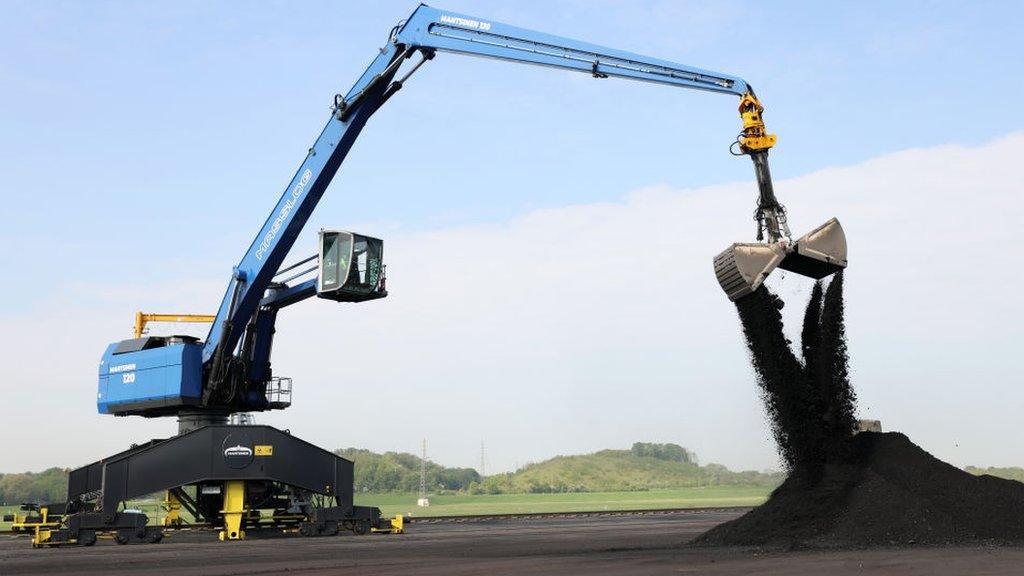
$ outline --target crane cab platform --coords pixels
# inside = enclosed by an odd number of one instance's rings
[[[317,297],[344,302],[359,302],[381,298],[387,295],[385,284],[385,267],[383,263],[383,240],[351,232],[338,230],[321,230],[319,234],[319,276],[317,280]]]

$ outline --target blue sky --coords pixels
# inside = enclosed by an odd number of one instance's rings
[[[391,26],[415,7],[412,2],[336,3],[218,3],[3,2],[0,31],[0,125],[5,197],[18,210],[1,232],[7,240],[64,251],[71,278],[118,281],[140,272],[172,280],[188,269],[210,274],[236,260],[323,124],[333,93],[347,89],[385,40]],[[1024,12],[1020,3],[963,3],[471,2],[450,1],[450,9],[740,75],[754,85],[768,107],[766,118],[781,140],[773,156],[774,173],[782,178],[907,148],[946,143],[978,143],[1021,127],[1012,99],[1024,89],[1020,51],[1012,42]],[[724,153],[738,126],[732,97],[613,80],[602,82],[563,72],[442,54],[373,120],[319,210],[343,225],[366,223],[379,229],[418,229],[497,220],[536,208],[613,199],[628,190],[655,183],[686,187],[751,178],[748,163]],[[51,268],[46,260],[7,252],[0,264],[38,276]],[[8,289],[30,303],[58,288],[48,284]],[[175,239],[158,245],[138,240],[156,231]],[[194,260],[198,250],[212,255],[209,269]]]
[[[10,324],[35,316],[94,305],[84,295],[134,288],[133,298],[111,305],[118,315],[150,306],[140,294],[171,291],[189,281],[219,286],[205,308],[213,310],[224,281],[324,124],[334,92],[345,92],[385,41],[389,29],[416,6],[411,2],[380,1],[371,3],[41,2],[0,2],[0,145],[4,223],[0,230],[0,265],[6,271],[0,317]],[[752,83],[767,107],[766,122],[781,138],[771,158],[776,179],[786,180],[834,166],[851,166],[895,151],[951,144],[976,146],[1024,128],[1015,100],[1024,87],[1024,66],[1016,40],[1024,13],[1020,2],[506,2],[450,1],[438,7],[737,75]],[[386,237],[498,224],[542,209],[620,201],[632,191],[658,185],[684,190],[752,179],[749,163],[725,151],[740,126],[732,97],[441,54],[427,65],[373,118],[310,223],[297,251],[311,252],[313,232],[319,225],[351,228]],[[107,343],[123,336],[68,325],[97,359]],[[737,218],[748,219],[753,196]],[[91,371],[79,385],[92,387]]]

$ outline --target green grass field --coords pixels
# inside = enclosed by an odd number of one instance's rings
[[[764,502],[772,489],[764,487],[709,487],[635,492],[607,492],[548,494],[460,495],[430,495],[430,507],[422,508],[416,506],[417,494],[384,494],[368,493],[356,494],[356,504],[379,506],[385,516],[406,515],[422,517],[461,515],[601,511],[728,506],[755,506]],[[165,514],[157,501],[138,501],[129,503],[129,507],[139,509],[148,515],[152,523],[157,523]],[[17,506],[0,507],[0,515],[18,510]],[[9,523],[0,523],[0,530],[9,529]]]
[[[356,494],[356,504],[378,506],[386,516],[407,515],[418,517],[485,514],[602,511],[728,506],[755,506],[765,502],[772,488],[762,487],[707,487],[635,492],[611,492],[544,494],[462,495],[438,495],[429,497],[431,506],[424,508],[416,507],[416,494]]]

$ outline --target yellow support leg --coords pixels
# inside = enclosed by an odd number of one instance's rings
[[[225,524],[225,529],[219,533],[219,539],[223,541],[244,539],[245,534],[242,528],[242,520],[245,513],[245,482],[238,480],[224,482],[224,507],[221,511]]]
[[[181,509],[181,503],[172,491],[167,491],[165,494],[165,498],[162,504],[162,508],[166,511],[166,515],[162,520],[162,524],[165,526],[179,526],[181,523],[180,513]]]
[[[32,542],[33,548],[37,548],[42,547],[49,542],[51,535],[51,530],[37,526],[35,527]]]

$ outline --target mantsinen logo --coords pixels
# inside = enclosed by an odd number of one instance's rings
[[[284,221],[288,216],[299,198],[303,192],[312,175],[310,170],[306,169],[301,176],[299,181],[292,190],[290,195],[270,228],[263,238],[255,255],[257,259],[262,260],[264,253],[268,250]]]
[[[441,23],[454,25],[462,27],[486,31],[491,29],[491,24],[489,23],[455,16],[443,15],[439,18]]]
[[[132,363],[127,364],[117,365],[109,367],[109,373],[116,373],[128,371],[134,371],[136,368],[136,364]]]
[[[224,457],[235,456],[252,456],[253,452],[251,448],[245,446],[239,445],[238,445],[224,449]]]

